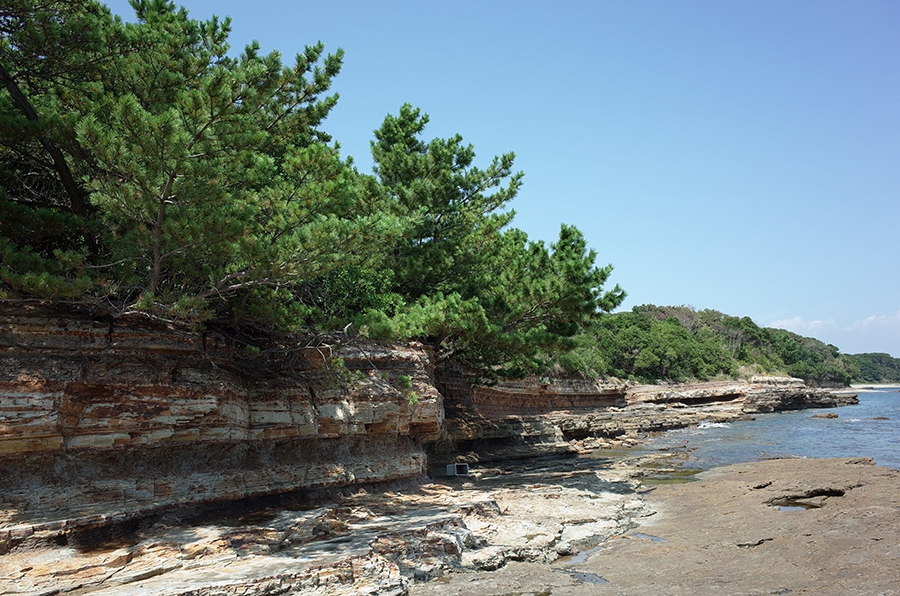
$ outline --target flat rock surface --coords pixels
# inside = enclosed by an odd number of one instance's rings
[[[687,454],[626,452],[597,452],[591,457],[552,459],[474,470],[471,477],[449,478],[395,492],[358,492],[315,507],[264,507],[211,518],[164,514],[109,535],[67,534],[68,545],[49,539],[25,541],[0,558],[0,594],[95,596],[126,594],[145,596],[273,596],[277,594],[401,596],[406,595],[548,596],[581,595],[676,596],[789,594],[900,596],[900,471],[875,466],[871,459],[791,459],[728,466],[699,474],[697,482],[644,486],[635,479],[674,463]]]
[[[870,459],[792,459],[733,465],[701,474],[696,482],[658,486],[642,495],[657,514],[643,519],[641,527],[613,538],[575,558],[562,558],[551,564],[513,563],[494,573],[456,573],[429,583],[412,585],[409,594],[551,596],[597,594],[673,596],[793,594],[889,596],[900,594],[900,471],[875,466]]]
[[[382,596],[405,594],[416,579],[438,582],[457,569],[490,570],[504,567],[510,561],[538,561],[546,565],[563,555],[589,549],[634,527],[639,517],[652,514],[638,495],[632,468],[616,465],[617,456],[592,458],[546,459],[495,468],[481,468],[468,477],[452,477],[394,492],[357,492],[311,508],[286,504],[212,516],[177,511],[152,517],[128,527],[22,541],[0,559],[0,595],[69,595],[198,596],[301,594],[334,596],[365,593]]]

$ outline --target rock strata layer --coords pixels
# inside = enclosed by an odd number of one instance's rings
[[[434,464],[456,461],[478,462],[582,451],[586,442],[596,448],[626,446],[648,434],[710,422],[728,422],[749,418],[758,413],[809,408],[828,408],[859,403],[855,395],[808,387],[799,379],[787,377],[754,377],[748,380],[670,385],[628,386],[624,384],[599,384],[592,395],[586,382],[550,382],[534,379],[512,383],[503,381],[493,388],[468,387],[458,373],[438,377],[438,386],[449,401],[444,430],[439,440],[429,445],[429,459]],[[528,406],[524,411],[517,410],[510,396],[518,393]],[[504,395],[497,403],[484,405],[490,396]]]
[[[47,308],[0,305],[0,465],[4,481],[0,511],[0,546],[30,537],[119,522],[165,508],[307,489],[421,477],[426,461],[421,441],[436,436],[443,424],[442,398],[434,387],[429,354],[423,347],[359,344],[328,355],[326,347],[298,349],[276,360],[238,357],[221,336],[148,324],[141,320],[107,321]],[[336,369],[324,356],[340,357],[345,367]]]

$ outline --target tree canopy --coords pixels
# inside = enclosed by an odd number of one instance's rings
[[[865,383],[880,383],[885,384],[900,383],[900,359],[894,358],[886,353],[863,353],[848,356],[857,364],[860,370],[860,374],[854,377],[854,381]]]
[[[424,140],[428,116],[409,104],[385,119],[372,140],[373,173],[359,173],[322,127],[339,96],[329,93],[343,61],[343,51],[326,54],[322,43],[312,44],[286,64],[278,52],[262,53],[257,42],[234,54],[228,44],[230,19],[197,20],[168,0],[131,0],[136,22],[124,22],[93,0],[10,0],[0,10],[0,297],[74,300],[100,305],[114,314],[139,313],[163,319],[254,332],[243,337],[349,329],[384,338],[419,338],[433,344],[440,358],[454,358],[488,375],[519,375],[542,366],[551,351],[570,348],[575,334],[600,314],[622,303],[622,289],[603,290],[612,268],[595,266],[596,255],[578,229],[563,224],[557,241],[547,246],[510,226],[515,214],[509,207],[523,181],[511,153],[493,158],[486,167],[477,167],[475,150],[460,138]]]
[[[387,335],[423,335],[437,347],[439,357],[455,357],[481,370],[504,363],[494,374],[517,375],[540,369],[543,351],[568,348],[579,327],[600,312],[612,310],[625,298],[619,286],[605,292],[601,289],[613,268],[594,266],[596,255],[576,228],[563,225],[558,240],[548,248],[541,242],[530,242],[524,232],[508,226],[515,212],[503,211],[519,190],[523,173],[513,173],[514,153],[496,157],[485,170],[474,166],[475,150],[459,136],[423,142],[420,137],[429,118],[409,105],[404,105],[397,116],[389,115],[375,134],[372,149],[378,181],[395,213],[411,220],[402,238],[386,256],[386,265],[393,275],[393,290],[403,301],[394,318],[370,311],[365,321]]]
[[[859,367],[852,357],[841,354],[835,346],[779,329],[759,327],[750,318],[730,316],[714,310],[696,310],[688,306],[664,306],[645,305],[634,307],[631,312],[616,313],[592,323],[576,336],[577,349],[559,356],[556,362],[570,373],[586,376],[608,376],[645,381],[667,380],[672,381],[707,380],[719,377],[727,378],[735,376],[743,369],[752,373],[784,374],[803,379],[813,385],[837,386],[846,385],[859,375]]]

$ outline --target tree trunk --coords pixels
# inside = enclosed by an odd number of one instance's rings
[[[85,215],[87,207],[82,190],[76,182],[61,150],[43,133],[39,133],[37,137],[42,146],[52,158],[54,167],[58,174],[65,190],[69,198],[71,211],[78,215]],[[29,121],[38,121],[39,117],[36,111],[27,98],[22,92],[15,80],[1,63],[0,65],[0,79],[15,103]]]

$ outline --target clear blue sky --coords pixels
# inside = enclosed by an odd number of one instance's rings
[[[345,66],[334,84],[341,101],[323,126],[364,171],[370,171],[369,140],[385,116],[409,101],[431,115],[427,138],[459,133],[476,148],[481,166],[501,152],[516,151],[518,168],[526,172],[524,186],[513,206],[518,214],[514,222],[534,239],[554,240],[561,222],[578,225],[599,255],[598,262],[614,264],[613,280],[629,292],[626,304],[689,305],[752,318],[758,325],[783,327],[834,344],[846,353],[887,352],[900,358],[900,32],[900,4],[894,0],[596,1],[352,1],[182,0],[195,19],[229,15],[233,18],[232,46],[237,50],[255,38],[266,50],[279,49],[288,61],[305,45],[321,40],[329,50],[345,49]],[[125,0],[107,2],[114,12],[129,19],[133,13]]]

